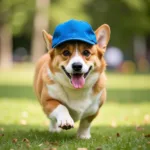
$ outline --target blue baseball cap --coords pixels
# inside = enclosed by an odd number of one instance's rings
[[[96,36],[91,26],[91,25],[84,21],[80,21],[72,19],[68,21],[58,25],[55,29],[53,36],[52,43],[52,48],[54,48],[58,46],[58,45],[63,43],[67,41],[71,41],[76,40],[82,41],[88,43],[92,45],[97,44]]]

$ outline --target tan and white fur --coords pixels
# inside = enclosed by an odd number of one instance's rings
[[[80,123],[77,135],[80,138],[84,139],[88,139],[91,137],[90,130],[90,126],[93,119],[98,115],[99,109],[102,105],[106,99],[106,86],[105,88],[106,78],[105,73],[106,64],[103,56],[110,37],[110,29],[108,25],[104,24],[98,28],[95,32],[98,43],[94,45],[90,45],[86,43],[79,41],[69,41],[53,49],[51,46],[52,42],[52,36],[45,31],[43,31],[43,35],[47,48],[49,52],[40,58],[36,66],[34,81],[34,86],[35,92],[40,103],[45,113],[50,119],[50,132],[59,132],[63,129],[70,129],[74,127],[74,122],[80,120]],[[73,71],[72,64],[78,62],[82,64],[82,68],[81,72],[84,76],[88,71],[88,74],[84,80],[85,80],[83,87],[74,87],[70,81],[72,77]],[[85,52],[86,49],[91,54],[87,57],[87,51]],[[66,71],[70,76],[70,78],[67,76]]]

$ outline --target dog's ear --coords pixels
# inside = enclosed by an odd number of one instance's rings
[[[46,44],[47,49],[50,50],[52,47],[52,36],[49,34],[44,30],[42,32],[44,40]]]
[[[100,26],[95,32],[97,40],[98,43],[97,43],[99,47],[105,51],[110,38],[110,29],[109,25],[105,24],[104,24]]]

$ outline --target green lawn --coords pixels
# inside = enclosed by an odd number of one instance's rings
[[[30,65],[23,65],[18,67],[16,67],[12,70],[8,71],[0,71],[0,150],[23,150],[27,149],[36,150],[49,150],[51,146],[58,149],[56,150],[77,150],[77,148],[86,148],[89,150],[96,150],[97,147],[99,147],[103,150],[150,150],[150,75],[137,75],[139,74],[131,75],[127,75],[111,73],[108,73],[108,96],[107,101],[102,108],[98,117],[94,121],[92,125],[91,131],[92,137],[90,140],[80,140],[76,138],[76,134],[78,123],[76,124],[75,128],[68,131],[64,131],[59,134],[53,134],[49,133],[48,128],[48,124],[49,120],[47,119],[42,111],[40,106],[33,93],[32,87],[33,69]]]

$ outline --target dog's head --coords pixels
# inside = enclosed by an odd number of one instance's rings
[[[103,56],[105,52],[110,36],[110,29],[108,25],[104,24],[105,25],[100,26],[95,32],[97,40],[97,44],[93,45],[80,41],[75,41],[75,40],[62,43],[55,48],[51,48],[52,42],[52,36],[44,31],[43,32],[44,39],[46,43],[47,49],[49,50],[50,60],[49,65],[51,73],[51,76],[61,84],[64,86],[73,87],[71,88],[79,89],[84,87],[85,88],[96,82],[100,74],[105,70],[106,64]]]

